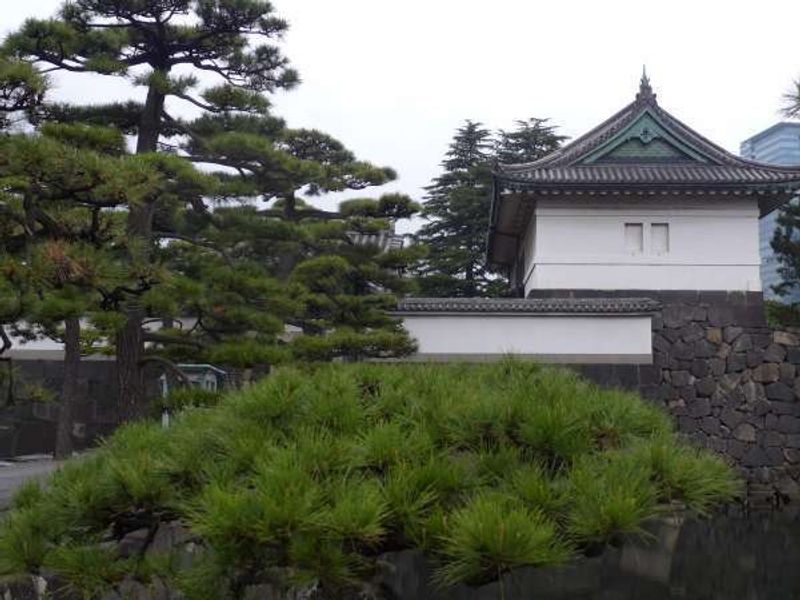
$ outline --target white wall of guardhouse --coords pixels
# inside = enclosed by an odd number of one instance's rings
[[[528,314],[524,315],[458,314],[435,315],[427,313],[411,314],[402,316],[404,326],[419,345],[418,357],[424,359],[470,360],[500,358],[506,355],[519,355],[553,363],[651,363],[651,315],[562,315]]]
[[[609,197],[560,197],[538,201],[524,238],[524,285],[526,294],[534,289],[669,290],[728,290],[761,291],[758,223],[759,215],[756,199],[736,197],[674,198],[660,196],[633,200],[616,200]],[[634,254],[625,249],[625,223],[642,223],[644,227],[643,252]],[[665,254],[651,251],[651,227],[652,223],[669,225],[669,250]]]

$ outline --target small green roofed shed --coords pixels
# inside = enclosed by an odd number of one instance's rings
[[[608,197],[627,196],[631,198],[661,196],[665,198],[694,195],[739,197],[756,196],[760,214],[764,216],[792,198],[800,188],[800,168],[764,164],[735,156],[696,132],[659,106],[647,75],[643,73],[639,89],[634,101],[590,131],[549,155],[530,163],[499,165],[494,174],[494,192],[489,233],[488,258],[493,265],[509,267],[517,260],[520,242],[538,199],[552,199],[558,195]]]

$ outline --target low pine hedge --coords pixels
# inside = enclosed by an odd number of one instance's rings
[[[161,580],[191,600],[239,597],[247,586],[265,582],[294,589],[314,585],[329,597],[347,594],[371,577],[382,552],[422,547],[438,567],[436,577],[441,585],[486,582],[515,567],[553,565],[640,531],[644,521],[678,505],[704,514],[738,494],[738,482],[722,459],[677,441],[667,414],[633,394],[598,387],[565,370],[511,361],[488,365],[402,365],[344,364],[282,369],[257,384],[224,396],[217,405],[185,408],[168,431],[151,422],[123,426],[91,455],[69,462],[42,487],[32,482],[19,491],[0,531],[0,574],[52,572],[86,598],[97,597],[124,579]],[[188,562],[177,548],[124,555],[115,543],[133,530],[147,529],[153,536],[164,524],[179,522],[189,529],[199,550]]]

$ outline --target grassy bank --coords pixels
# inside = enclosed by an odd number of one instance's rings
[[[439,565],[437,576],[441,584],[487,581],[516,566],[556,564],[638,532],[642,522],[677,502],[703,514],[737,493],[737,482],[722,460],[677,442],[666,414],[632,394],[599,388],[564,370],[508,362],[490,365],[331,365],[300,370],[283,369],[256,385],[224,397],[216,407],[186,409],[168,432],[153,423],[124,426],[93,456],[67,465],[51,479],[45,490],[33,483],[20,491],[0,532],[0,571],[11,574],[51,571],[88,597],[127,578],[165,581],[191,599],[236,597],[248,586],[264,581],[292,587],[317,583],[332,597],[369,579],[381,552],[406,548],[423,547]],[[190,561],[180,555],[184,548],[146,552],[146,544],[167,524],[178,521],[189,528],[196,551]],[[120,551],[115,542],[133,531],[146,530],[144,546],[132,555]]]

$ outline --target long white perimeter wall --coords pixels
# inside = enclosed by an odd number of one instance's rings
[[[424,315],[409,314],[402,317],[404,326],[420,346],[416,358],[424,360],[493,360],[508,355],[519,355],[550,363],[584,363],[650,364],[652,360],[651,317],[647,315],[554,316],[550,315],[462,315],[458,314]]]
[[[556,200],[539,200],[523,241],[525,293],[535,289],[664,290],[726,290],[759,291],[761,287],[759,268],[758,210],[755,199],[726,198],[675,198],[658,196],[651,199],[622,200],[606,197],[593,199],[560,197]],[[642,224],[644,237],[641,252],[632,252],[626,246],[625,223]],[[653,223],[669,225],[669,249],[665,252],[654,252],[651,237]]]

